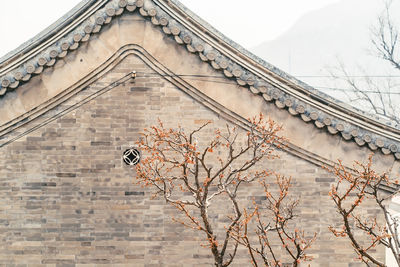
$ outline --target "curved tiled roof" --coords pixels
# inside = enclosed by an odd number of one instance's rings
[[[224,73],[227,78],[235,79],[238,84],[248,88],[252,93],[260,95],[267,101],[274,102],[278,108],[285,109],[294,116],[298,116],[307,123],[311,121],[319,128],[325,128],[330,134],[339,134],[346,140],[352,140],[361,146],[368,145],[370,149],[375,150],[379,149],[385,154],[392,154],[400,160],[400,130],[393,127],[390,122],[375,118],[340,102],[307,85],[274,67],[270,64],[255,56],[227,38],[175,0],[85,0],[65,16],[38,36],[7,55],[0,60],[0,96],[5,95],[8,91],[13,90],[23,83],[29,82],[31,77],[42,72],[44,68],[53,66],[57,59],[65,57],[69,51],[77,49],[81,43],[89,40],[91,35],[99,32],[103,25],[110,23],[113,17],[129,12],[137,11],[140,15],[149,19],[156,26],[161,27],[164,33],[170,36],[179,44],[185,46],[190,53],[195,53],[204,61],[209,63],[213,68]]]

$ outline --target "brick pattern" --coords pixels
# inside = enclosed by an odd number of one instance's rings
[[[3,148],[0,157],[0,217],[0,266],[11,266],[171,266],[212,266],[209,251],[200,246],[203,236],[171,221],[171,216],[178,216],[176,210],[159,199],[151,199],[152,194],[149,190],[134,184],[134,171],[122,162],[122,152],[134,144],[143,128],[155,124],[158,117],[168,126],[174,127],[178,124],[191,129],[211,119],[216,127],[224,127],[225,121],[192,99],[160,77],[153,76],[153,71],[135,56],[129,56],[110,72],[76,96],[44,115],[42,119],[51,116],[122,76],[133,69],[139,73],[135,83],[127,82],[60,118]],[[265,163],[268,168],[275,169],[294,178],[293,194],[301,199],[299,226],[318,233],[318,239],[310,252],[316,258],[310,266],[363,266],[353,260],[354,256],[352,249],[346,241],[335,239],[326,227],[337,217],[327,194],[334,179],[323,170],[301,159],[282,152],[281,159]],[[253,197],[261,203],[263,199],[259,188],[249,186],[240,196],[249,202]],[[250,266],[246,253],[242,248],[233,266]],[[216,221],[224,222],[225,203],[221,201],[216,204]],[[15,131],[6,138],[11,138],[21,132],[40,123],[39,119]],[[205,131],[202,138],[207,138],[213,131]]]

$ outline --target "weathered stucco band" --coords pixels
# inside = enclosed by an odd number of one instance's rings
[[[73,14],[67,14],[64,20],[59,22],[60,27],[55,26],[36,42],[30,43],[4,58],[0,66],[0,95],[4,95],[8,92],[29,81],[33,75],[40,74],[44,68],[53,66],[57,59],[65,57],[69,51],[77,49],[80,43],[88,41],[91,34],[99,32],[102,26],[111,22],[112,18],[121,14],[125,11],[132,12],[137,9],[139,14],[150,19],[153,24],[162,28],[164,33],[171,36],[177,43],[185,46],[189,52],[197,54],[204,62],[208,62],[214,69],[222,72],[228,78],[234,80],[241,86],[247,87],[252,93],[260,95],[267,101],[274,102],[278,108],[285,109],[291,114],[299,117],[306,122],[313,122],[317,128],[325,128],[330,134],[339,134],[346,140],[352,140],[360,146],[367,145],[372,150],[380,149],[384,154],[393,154],[396,159],[400,159],[400,131],[396,129],[388,122],[384,122],[380,119],[368,117],[360,111],[345,105],[310,87],[290,76],[251,54],[225,37],[176,1],[156,0],[93,0],[86,2],[73,10]],[[23,53],[29,49],[29,53]]]

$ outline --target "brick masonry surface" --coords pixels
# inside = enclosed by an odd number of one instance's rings
[[[136,143],[143,128],[156,124],[158,117],[168,126],[176,127],[178,123],[185,128],[192,129],[209,120],[213,121],[213,127],[224,127],[226,121],[186,95],[161,77],[138,75],[135,83],[126,82],[75,110],[2,148],[0,155],[0,243],[0,266],[9,266],[206,266],[212,266],[209,250],[199,245],[204,241],[202,235],[173,222],[170,217],[178,216],[176,210],[161,199],[151,199],[151,191],[134,184],[134,171],[122,162],[122,152]],[[318,238],[309,253],[316,258],[310,266],[362,266],[354,260],[353,251],[347,241],[334,238],[327,228],[335,220],[336,214],[328,196],[329,187],[335,181],[326,171],[304,160],[283,152],[280,159],[266,163],[267,167],[294,177],[294,197],[301,197],[298,226],[304,228],[308,233],[317,232]],[[88,95],[133,70],[150,73],[154,72],[137,57],[129,56],[102,78],[66,102],[12,133],[8,139],[36,125],[41,121],[72,105]],[[256,187],[248,187],[240,196],[249,202],[254,197],[262,203],[261,191]],[[223,214],[226,209],[224,202],[219,202],[215,214],[221,228],[226,219]],[[241,249],[233,266],[250,266],[246,252]],[[207,138],[213,131],[204,131],[202,138]]]

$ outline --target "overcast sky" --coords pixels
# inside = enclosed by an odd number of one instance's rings
[[[339,1],[340,0],[249,0],[245,1],[239,0],[181,0],[181,2],[224,34],[236,42],[247,48],[253,47],[264,41],[272,40],[284,32],[294,24],[296,20],[309,11],[314,10]],[[0,17],[0,34],[2,41],[0,44],[0,57],[19,46],[24,42],[31,38],[61,17],[76,5],[80,0],[57,1],[53,0],[18,0],[18,7],[17,9],[15,1],[0,1],[0,10],[4,11]]]

